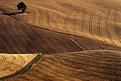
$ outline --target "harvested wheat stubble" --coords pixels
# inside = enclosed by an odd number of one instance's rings
[[[103,0],[104,1],[96,0],[75,0],[77,1],[67,0],[63,1],[59,0],[54,0],[56,1],[50,0],[37,0],[35,1],[25,1],[28,6],[28,11],[32,13],[31,14],[25,15],[19,15],[13,16],[17,19],[22,22],[27,23],[40,27],[49,29],[60,32],[72,34],[80,36],[85,36],[92,39],[96,40],[100,41],[99,40],[112,45],[121,46],[120,34],[121,36],[120,30],[117,30],[120,28],[121,16],[120,4],[121,2],[120,0],[109,0],[111,1]],[[15,11],[16,11],[16,9],[15,7],[18,1],[16,0],[14,0],[15,3],[11,4],[9,3],[13,2],[13,0],[7,1],[9,2],[1,1],[8,6],[1,4],[1,8],[5,8],[3,9],[8,12]]]
[[[69,52],[73,52],[87,50],[121,50],[120,45],[121,42],[120,37],[121,39],[120,27],[119,22],[120,24],[120,12],[118,11],[114,13],[114,11],[107,11],[107,8],[101,8],[103,7],[97,3],[104,3],[105,3],[105,1],[99,2],[101,1],[95,1],[98,2],[96,3],[93,1],[91,2],[87,0],[86,1],[82,0],[82,1],[77,0],[74,2],[69,0],[65,0],[65,3],[60,0],[53,1],[47,0],[46,0],[48,3],[47,3],[43,0],[39,3],[37,3],[41,0],[36,0],[38,1],[25,1],[25,2],[28,6],[27,12],[32,12],[28,15],[20,14],[10,16],[8,15],[0,14],[0,53],[8,53],[13,54],[13,53],[17,54],[26,53],[40,52],[44,54],[60,53]],[[17,11],[15,7],[18,2],[17,0],[13,0],[16,2],[14,3],[10,3],[14,1],[12,0],[8,1],[2,1],[0,4],[0,12],[11,13],[17,12]],[[112,5],[113,6],[109,8],[111,9],[116,5]],[[52,4],[48,4],[50,2]],[[67,34],[71,34],[71,35],[67,35]],[[76,35],[74,36],[70,36],[72,35]],[[76,36],[77,34],[79,37]],[[106,6],[106,4],[103,5]],[[3,5],[6,4],[8,5]],[[95,10],[95,15],[94,13]]]
[[[74,52],[68,53],[56,54],[46,55],[41,59],[43,60],[38,61],[35,65],[35,66],[30,69],[30,71],[22,76],[14,78],[6,79],[6,81],[41,81],[120,81],[121,79],[121,52],[119,51],[111,51],[107,50],[103,51],[97,50],[96,51],[92,51]]]
[[[32,64],[36,63],[37,59],[38,61],[40,57],[40,55],[34,54],[0,54],[0,80],[10,77],[17,75],[20,75],[24,73],[29,70],[29,69],[32,65]]]
[[[119,0],[23,0],[27,5],[27,12],[32,12],[29,14],[14,14],[14,12],[18,12],[16,9],[16,5],[18,2],[18,0],[2,0],[0,3],[0,53],[17,54],[25,53],[26,54],[37,52],[42,52],[46,56],[40,61],[27,73],[21,76],[15,78],[11,77],[6,81],[63,81],[117,81],[121,81],[121,50],[121,35],[121,1]],[[85,50],[109,50],[107,51],[87,51]],[[78,51],[84,51],[86,52],[76,52]],[[67,53],[71,51],[73,53]],[[4,64],[0,67],[5,66]],[[5,63],[6,61],[1,62]],[[12,15],[10,15],[12,11]],[[9,70],[12,71],[12,69]],[[15,66],[10,66],[13,67]]]
[[[40,28],[38,28],[35,26],[30,25],[23,23],[21,23],[12,18],[8,16],[3,16],[0,15],[1,20],[0,23],[0,52],[3,53],[14,54],[12,53],[19,54],[24,53],[26,54],[36,52],[40,52],[44,54],[60,53],[69,52],[73,52],[87,50],[100,50],[104,49],[117,50],[121,50],[119,47],[106,45],[103,44],[94,40],[92,40],[88,38],[74,36],[57,32]],[[89,46],[90,44],[91,46],[91,47]]]
[[[74,36],[67,34],[57,32],[49,30],[44,29],[39,27],[38,29],[36,26],[30,25],[23,23],[19,23],[21,22],[17,21],[11,17],[7,16],[0,15],[1,20],[0,21],[0,53],[4,53],[13,54],[13,53],[18,54],[24,53],[26,54],[36,52],[40,52],[44,54],[60,53],[69,52],[73,52],[87,50],[100,50],[104,49],[113,50],[121,50],[120,47],[113,46],[113,47],[110,45],[104,45],[104,44],[99,42],[99,41],[88,39],[90,38],[86,38],[79,36]]]

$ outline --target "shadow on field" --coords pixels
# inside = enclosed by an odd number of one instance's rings
[[[8,15],[9,16],[13,15],[22,14],[24,12],[14,12],[10,13],[3,13],[3,15]]]

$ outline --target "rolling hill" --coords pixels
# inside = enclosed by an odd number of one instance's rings
[[[0,3],[0,55],[8,58],[7,64],[12,62],[9,60],[11,56],[15,56],[17,61],[21,60],[16,56],[20,56],[24,59],[30,59],[26,61],[24,66],[24,64],[18,68],[11,65],[8,67],[12,67],[16,70],[12,72],[12,71],[4,73],[6,78],[11,75],[12,76],[4,80],[7,81],[36,81],[34,80],[41,81],[120,81],[121,79],[120,72],[121,52],[121,9],[120,11],[121,5],[121,1],[119,0],[61,0],[21,0],[26,3],[27,7],[26,13],[21,13],[17,10],[16,6],[20,0],[1,0]],[[33,66],[29,71],[21,75],[16,77],[18,71],[20,72],[29,64],[33,63],[34,58],[27,58],[23,56],[29,54],[37,57],[37,53],[41,53],[43,57],[36,63]],[[7,68],[3,65],[7,62],[0,56],[0,61],[2,65],[0,68]],[[0,78],[2,81],[3,76],[0,74]],[[15,62],[13,65],[18,63]]]

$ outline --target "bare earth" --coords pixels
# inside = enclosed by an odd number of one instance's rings
[[[8,75],[12,75],[15,74],[15,73],[23,68],[29,64],[27,63],[30,63],[32,59],[33,59],[38,55],[34,54],[0,54],[0,65],[1,63],[0,70],[0,78],[7,77]]]
[[[0,72],[0,79],[8,76],[13,76],[4,80],[7,81],[120,81],[121,79],[121,39],[121,0],[23,0],[27,5],[27,9],[26,13],[18,13],[16,6],[19,0],[1,0],[0,3],[0,57]],[[32,62],[34,58],[27,58],[23,56],[27,54],[31,54],[36,57],[38,53],[42,53],[43,57],[26,73],[20,76],[15,77],[16,73]],[[5,66],[6,62],[1,56],[7,57],[8,60],[7,63],[11,63],[11,56],[15,56],[17,61],[21,61],[16,55],[16,54],[20,55],[25,60],[25,64],[21,64],[19,68],[16,65],[15,67],[10,64],[7,66],[14,68],[14,71],[10,69],[6,73],[2,72],[1,68],[3,69],[7,68]],[[18,64],[15,60],[15,65]]]
[[[4,81],[120,81],[121,79],[121,67],[120,69],[121,63],[121,52],[117,51],[101,51],[97,50],[99,51],[91,51],[67,53],[60,54],[56,55],[57,54],[50,55],[46,55],[39,61],[35,64],[31,70],[22,76],[14,78],[11,78]]]

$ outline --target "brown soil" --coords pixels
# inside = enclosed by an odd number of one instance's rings
[[[4,81],[8,81],[43,81],[120,81],[121,79],[121,59],[121,53],[118,51],[89,51],[85,52],[77,52],[60,54],[56,55],[56,54],[49,55],[45,55],[43,59],[37,62],[30,71],[22,76],[14,78],[8,78],[10,79]]]
[[[63,32],[61,33],[55,31],[49,30],[34,26],[30,24],[28,24],[18,21],[12,16],[0,15],[1,20],[0,23],[0,43],[1,41],[0,48],[0,53],[10,53],[8,54],[15,53],[19,53],[17,54],[26,53],[31,53],[40,52],[44,54],[58,53],[71,52],[81,51],[88,50],[100,50],[104,49],[113,50],[120,50],[120,47],[115,46],[107,44],[103,44],[105,43],[98,41],[100,40],[95,40],[80,36],[65,34]]]
[[[19,13],[16,8],[18,0],[2,0],[0,3],[0,53],[11,54],[20,54],[39,53],[41,52],[44,56],[43,60],[40,60],[29,72],[22,76],[15,78],[6,79],[9,81],[37,81],[43,80],[44,81],[101,81],[121,81],[120,73],[121,69],[120,70],[121,52],[120,54],[121,48],[121,9],[121,0],[63,0],[24,0],[28,7],[26,13]],[[88,51],[90,50],[99,50],[97,51]],[[109,51],[103,51],[107,49]]]

